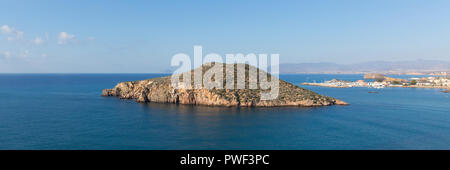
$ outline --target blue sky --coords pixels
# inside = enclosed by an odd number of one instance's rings
[[[244,1],[240,0],[214,1],[161,1],[86,1],[0,0],[0,73],[40,73],[44,72],[57,73],[137,73],[160,72],[170,68],[171,57],[177,53],[186,53],[192,55],[194,45],[202,45],[205,53],[214,52],[223,55],[230,53],[280,53],[280,63],[325,62],[350,63],[379,60],[393,61],[422,59],[439,60],[450,60],[450,0],[376,0],[282,1]]]

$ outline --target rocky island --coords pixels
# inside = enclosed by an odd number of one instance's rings
[[[138,102],[153,102],[166,103],[187,104],[198,105],[221,106],[256,107],[289,106],[303,106],[307,107],[314,106],[347,105],[347,103],[331,97],[320,95],[312,91],[305,89],[282,80],[279,80],[279,94],[275,100],[261,100],[260,92],[263,91],[258,82],[258,89],[248,89],[248,82],[253,80],[249,80],[249,68],[254,67],[245,63],[245,74],[246,88],[242,89],[208,89],[204,88],[196,89],[177,89],[172,86],[171,81],[171,76],[155,78],[145,80],[125,82],[118,83],[113,89],[104,89],[101,96],[116,96],[122,99],[134,99]],[[225,67],[231,64],[223,64],[224,77],[231,74],[236,80],[237,70],[237,64],[234,64],[234,72],[226,72]],[[213,66],[203,66],[196,69],[202,69],[203,73]],[[277,78],[265,72],[269,79]],[[196,71],[190,70],[192,77]]]

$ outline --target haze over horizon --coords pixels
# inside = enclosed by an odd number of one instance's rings
[[[203,54],[215,52],[223,56],[229,53],[280,53],[280,63],[322,63],[353,64],[362,62],[383,61],[391,62],[400,61],[431,60],[450,61],[450,1],[442,0],[431,1],[419,0],[405,0],[391,1],[387,0],[371,1],[346,0],[340,1],[327,0],[311,1],[209,1],[203,0],[189,1],[90,1],[84,0],[73,2],[50,0],[40,1],[10,0],[0,2],[0,73],[143,73],[160,72],[169,68],[172,56],[178,53],[185,53],[192,56],[194,45],[203,45]]]

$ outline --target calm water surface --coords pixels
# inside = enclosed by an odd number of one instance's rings
[[[162,76],[159,74],[0,74],[0,149],[450,149],[450,94],[433,89],[393,88],[377,89],[378,93],[367,93],[375,89],[359,88],[350,88],[342,89],[306,86],[304,87],[319,93],[343,100],[351,104],[350,106],[338,106],[307,108],[294,107],[272,108],[235,108],[213,107],[167,104],[143,104],[128,100],[100,96],[102,88],[111,88],[119,82],[144,79]],[[298,85],[302,82],[322,81],[334,78],[349,80],[362,79],[363,75],[302,75],[280,75],[282,79]]]

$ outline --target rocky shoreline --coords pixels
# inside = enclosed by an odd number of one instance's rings
[[[320,95],[311,91],[292,84],[282,80],[279,80],[279,94],[277,98],[272,100],[261,100],[260,92],[264,90],[260,89],[248,89],[248,85],[246,89],[207,89],[203,88],[199,89],[175,89],[171,84],[171,76],[162,77],[139,81],[121,82],[111,89],[104,89],[102,92],[102,96],[115,96],[124,99],[134,99],[138,102],[147,102],[170,103],[183,104],[233,107],[231,106],[244,107],[266,107],[289,106],[302,106],[306,107],[319,106],[342,105],[348,105],[347,103],[331,97]],[[246,77],[246,82],[248,82],[248,68],[253,66],[245,65]],[[210,67],[203,66],[202,70],[208,70]],[[275,78],[268,74],[268,79]],[[228,75],[233,73],[224,73]],[[190,73],[194,73],[193,69]]]

